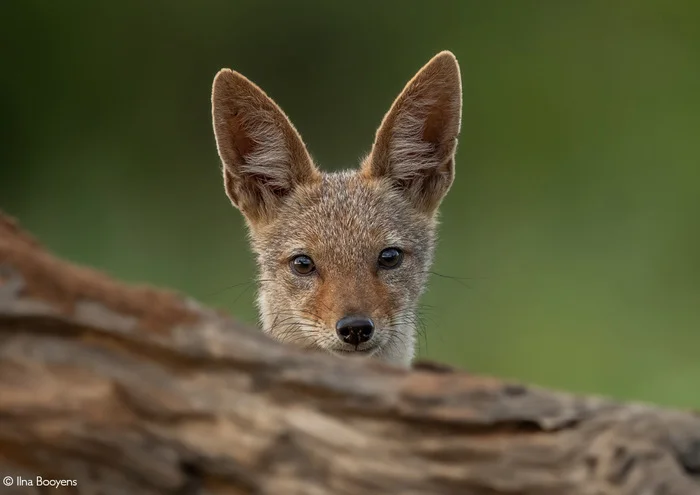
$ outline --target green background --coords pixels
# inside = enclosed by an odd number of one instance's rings
[[[264,88],[287,111],[322,168],[351,168],[368,149],[379,121],[407,80],[437,51],[450,48],[462,63],[464,110],[455,184],[444,204],[435,272],[463,280],[434,276],[425,299],[427,334],[421,341],[421,356],[485,373],[566,389],[683,406],[700,405],[700,2],[625,2],[329,1],[65,2],[23,0],[1,3],[1,81],[0,207],[12,214],[60,256],[99,268],[121,279],[172,287],[254,323],[253,287],[243,285],[255,275],[242,220],[224,195],[210,119],[210,84],[219,67],[234,67]]]

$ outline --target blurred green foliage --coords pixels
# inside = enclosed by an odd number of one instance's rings
[[[242,218],[224,196],[210,120],[210,89],[213,76],[220,67],[234,67],[264,88],[288,113],[324,169],[352,167],[369,148],[375,128],[392,101],[412,74],[438,50],[451,49],[463,65],[464,109],[456,183],[445,202],[435,272],[465,280],[434,277],[425,299],[427,334],[421,343],[421,355],[481,372],[579,391],[685,406],[700,406],[700,2],[580,2],[374,1],[334,2],[185,1],[60,2],[26,0],[3,2],[0,12],[2,142],[0,149],[0,204],[58,254],[126,279],[173,287],[254,323],[253,257],[249,253]]]

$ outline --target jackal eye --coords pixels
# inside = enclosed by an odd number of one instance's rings
[[[401,263],[403,259],[403,253],[400,249],[396,248],[388,248],[381,251],[378,260],[378,264],[380,268],[386,269],[390,269],[397,268]]]
[[[315,271],[315,265],[311,258],[305,255],[297,255],[290,261],[290,265],[293,271],[294,272],[299,275],[309,275]]]

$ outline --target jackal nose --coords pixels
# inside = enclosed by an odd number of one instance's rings
[[[373,322],[369,317],[361,316],[346,316],[338,321],[336,325],[336,331],[338,336],[341,341],[356,346],[370,340],[374,331],[374,326]]]

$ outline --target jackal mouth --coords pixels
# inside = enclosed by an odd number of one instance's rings
[[[370,356],[374,354],[379,350],[379,346],[372,346],[374,347],[359,349],[330,349],[329,351],[334,354],[344,356],[349,356],[353,355],[362,356]]]

